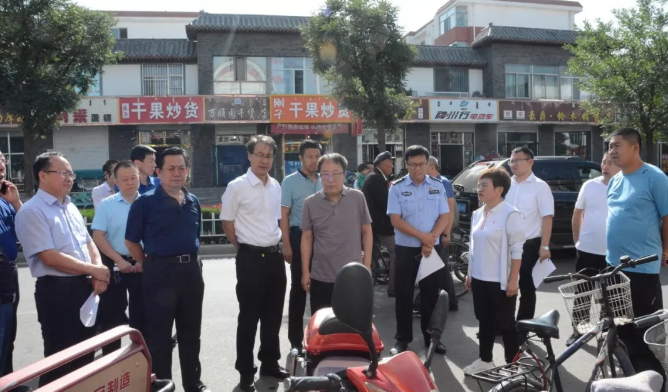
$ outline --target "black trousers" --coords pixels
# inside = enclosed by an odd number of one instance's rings
[[[281,356],[280,349],[279,334],[282,318],[287,280],[284,263],[284,257],[281,252],[271,253],[262,253],[249,249],[242,245],[238,251],[236,258],[236,271],[237,279],[236,292],[239,305],[239,310],[236,345],[237,353],[235,368],[243,377],[249,377],[255,374],[256,370],[253,352],[258,322],[260,322],[260,347],[258,358],[264,366],[271,368],[276,367]]]
[[[48,276],[37,279],[35,289],[35,299],[38,318],[41,328],[44,345],[44,356],[47,357],[93,337],[95,333],[95,327],[86,328],[81,322],[79,312],[80,308],[92,293],[92,287],[86,276],[68,277],[56,277]],[[40,387],[68,374],[93,361],[94,353],[90,353],[41,376],[39,383]]]
[[[663,309],[662,289],[659,274],[647,274],[622,271],[630,280],[631,294],[633,307],[634,317],[638,317],[650,314],[658,310]],[[633,366],[637,373],[648,370],[654,370],[663,376],[665,382],[666,376],[664,369],[644,341],[644,334],[648,328],[637,329],[631,324],[618,327],[618,336],[625,344],[628,350],[629,358]]]
[[[204,285],[201,260],[193,254],[189,263],[179,264],[161,257],[149,255],[143,266],[142,281],[145,312],[145,326],[147,342],[153,361],[153,371],[158,379],[172,379],[172,328],[175,322],[182,377],[182,384],[185,392],[196,391],[200,383],[201,369],[199,358]]]
[[[535,238],[526,240],[523,248],[522,261],[520,270],[519,287],[520,297],[519,302],[519,306],[517,314],[517,320],[533,319],[535,315],[536,299],[536,288],[533,282],[532,271],[539,258],[539,254],[541,238]]]
[[[397,322],[397,331],[395,337],[398,341],[409,343],[413,340],[412,322],[413,318],[413,297],[416,279],[421,258],[421,248],[396,245],[395,296],[395,314]],[[447,266],[419,281],[421,301],[421,327],[425,344],[429,345],[430,337],[427,331],[431,315],[435,307],[440,290],[445,289],[445,275],[447,271]],[[433,249],[440,254],[442,248],[438,245]]]
[[[605,255],[599,255],[577,250],[575,269],[576,273],[582,271],[581,273],[588,276],[592,276],[596,275],[608,267]],[[591,296],[577,298],[574,303],[574,308],[582,309],[575,312],[574,316],[578,319],[584,320],[588,320],[591,301]]]
[[[297,228],[291,228],[289,235],[290,242],[293,253],[292,262],[290,266],[291,280],[291,285],[289,297],[288,337],[292,347],[302,347],[302,343],[304,335],[304,327],[303,319],[306,306],[306,302],[307,294],[304,290],[301,284],[302,275],[301,244],[301,240],[302,232]]]
[[[310,295],[310,299],[311,315],[315,314],[318,310],[332,306],[332,298],[334,283],[324,282],[312,279],[311,278]]]
[[[446,291],[448,295],[449,302],[451,306],[458,306],[458,299],[456,296],[452,274],[449,270],[449,266],[447,265],[447,261],[449,257],[449,248],[445,247],[441,251],[440,255],[441,259],[446,263],[445,269],[446,267],[447,272],[444,277],[445,278],[444,282]]]
[[[16,338],[17,330],[17,313],[20,297],[20,290],[18,278],[18,270],[15,265],[12,272],[13,276],[12,277],[14,285],[16,289],[16,297],[15,301],[13,305],[14,317],[10,326],[10,330],[7,332],[9,336],[8,341],[9,347],[5,363],[4,369],[0,369],[1,371],[1,376],[3,376],[11,373],[14,371],[13,366],[13,357],[14,343]]]
[[[136,273],[126,273],[114,272],[113,268],[115,264],[113,260],[102,253],[102,263],[109,268],[111,279],[106,291],[100,295],[100,300],[97,319],[98,328],[98,332],[104,332],[121,325],[129,324],[129,326],[138,330],[146,337],[144,302],[142,289],[142,274]],[[103,348],[103,354],[105,355],[121,348],[121,341],[119,340],[108,345]],[[126,310],[129,306],[129,320],[126,314]],[[134,265],[134,260],[130,263]]]
[[[511,363],[519,350],[519,343],[515,329],[515,315],[517,296],[508,297],[505,290],[501,290],[500,282],[489,282],[472,278],[471,282],[475,316],[479,323],[479,351],[480,359],[485,362],[491,362],[493,358],[493,347],[495,339],[495,331],[500,330],[503,340],[506,363]]]

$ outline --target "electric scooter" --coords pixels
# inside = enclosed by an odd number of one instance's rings
[[[325,316],[319,316],[321,323],[314,322],[315,314],[308,326],[319,326],[318,330],[306,329],[308,337],[318,337],[322,347],[338,347],[344,351],[354,348],[357,356],[339,357],[340,362],[325,366],[323,358],[313,370],[313,375],[287,378],[284,382],[284,391],[318,391],[337,392],[346,391],[369,392],[438,392],[437,388],[431,377],[429,370],[436,345],[440,340],[447,319],[448,307],[448,297],[446,291],[441,291],[435,310],[431,317],[429,330],[431,342],[424,365],[415,353],[406,351],[395,356],[379,361],[379,344],[382,352],[382,344],[372,323],[374,297],[372,276],[368,269],[360,263],[350,263],[338,272],[333,292],[331,312],[324,312]],[[360,350],[359,341],[352,336],[357,335],[367,346],[365,351]],[[370,360],[365,360],[360,353],[369,353]]]

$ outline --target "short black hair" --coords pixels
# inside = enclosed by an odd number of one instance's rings
[[[178,147],[171,147],[166,149],[162,153],[157,156],[156,161],[156,166],[162,170],[164,163],[165,157],[170,156],[183,156],[186,166],[188,166],[188,160],[186,155],[186,151],[182,148]]]
[[[36,157],[32,167],[33,169],[33,173],[36,183],[39,184],[39,173],[44,171],[48,171],[51,166],[51,157],[57,157],[64,158],[64,155],[59,152],[52,151],[50,152],[46,152],[41,154]]]
[[[109,159],[104,163],[102,168],[103,172],[103,173],[107,173],[112,174],[112,166],[113,166],[119,163],[119,161],[117,160]]]
[[[130,160],[133,161],[138,160],[143,162],[147,155],[157,155],[155,150],[149,146],[143,145],[138,145],[133,147],[130,154]]]
[[[530,148],[526,147],[518,147],[514,149],[513,149],[511,153],[512,154],[519,153],[523,153],[531,159],[534,159],[534,154],[532,150]]]
[[[369,169],[369,164],[367,163],[360,163],[362,164],[358,165],[357,170],[359,172],[363,172],[361,171],[365,170]]]
[[[636,129],[632,128],[622,128],[616,130],[610,135],[609,140],[614,136],[621,136],[627,143],[634,144],[638,143],[639,148],[639,152],[642,147],[642,139],[640,133]]]
[[[482,171],[478,177],[478,180],[486,179],[490,179],[494,188],[503,187],[503,191],[501,197],[505,198],[510,188],[511,184],[511,178],[508,172],[502,167],[491,167]]]
[[[250,138],[246,146],[248,154],[254,154],[255,147],[258,143],[262,143],[267,145],[272,148],[274,154],[276,154],[277,149],[277,145],[275,141],[272,137],[265,135],[255,135]]]
[[[321,154],[322,152],[322,147],[320,143],[319,142],[312,139],[306,139],[300,143],[299,148],[299,156],[304,156],[305,152],[305,150],[310,149],[318,149]]]
[[[413,145],[409,147],[405,150],[404,157],[405,162],[408,162],[409,158],[414,157],[423,156],[428,160],[430,156],[429,152],[426,147],[419,145]]]
[[[317,168],[319,173],[321,171],[321,167],[325,162],[330,161],[341,166],[345,175],[348,166],[348,162],[346,158],[340,154],[336,153],[330,153],[322,156],[318,161]]]
[[[132,161],[127,160],[125,161],[118,162],[114,169],[113,173],[115,177],[117,176],[117,172],[121,169],[125,169],[132,168],[137,169],[137,168]]]

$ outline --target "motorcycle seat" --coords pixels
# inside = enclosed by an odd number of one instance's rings
[[[521,320],[516,323],[516,329],[520,334],[535,333],[540,338],[550,338],[559,339],[559,329],[557,325],[560,317],[558,310],[552,310],[547,313],[537,318],[526,320]]]
[[[357,332],[342,322],[332,313],[325,317],[318,330],[318,333],[323,336],[327,335],[340,334],[357,334]]]

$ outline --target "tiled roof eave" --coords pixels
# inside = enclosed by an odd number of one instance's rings
[[[197,56],[158,56],[142,55],[140,56],[125,56],[119,60],[119,63],[126,63],[149,62],[174,62],[193,63],[197,62]]]
[[[543,40],[535,40],[513,39],[496,38],[488,37],[472,42],[471,47],[474,48],[482,46],[486,44],[497,43],[503,43],[526,44],[534,45],[555,46],[563,46],[576,43],[574,41],[570,42],[547,41]]]
[[[426,67],[441,66],[456,67],[479,68],[484,68],[486,65],[486,63],[473,62],[439,61],[432,61],[418,60],[413,63],[414,66]]]
[[[251,33],[255,32],[260,33],[278,33],[297,34],[301,33],[301,30],[297,28],[266,27],[245,27],[247,26],[233,28],[228,26],[194,26],[190,25],[186,27],[188,32],[229,32],[233,31],[238,32]]]

